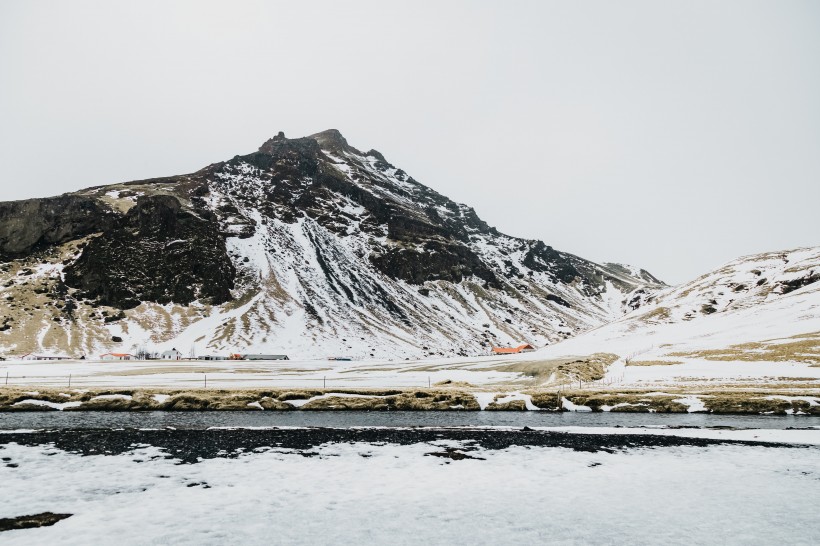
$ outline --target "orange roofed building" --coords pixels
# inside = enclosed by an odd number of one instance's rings
[[[130,360],[135,358],[134,355],[129,354],[125,353],[107,353],[100,356],[100,360]]]
[[[536,350],[532,345],[528,344],[524,344],[516,347],[492,347],[492,354],[514,354],[528,352]]]

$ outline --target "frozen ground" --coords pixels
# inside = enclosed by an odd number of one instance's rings
[[[548,351],[503,357],[454,358],[407,361],[376,360],[352,362],[319,360],[303,361],[212,361],[147,362],[121,361],[0,362],[0,387],[8,379],[8,386],[68,387],[70,377],[72,387],[145,387],[193,389],[205,386],[216,388],[287,387],[314,388],[420,388],[443,381],[466,382],[481,388],[497,387],[501,390],[512,390],[529,387],[558,385],[549,377],[535,378],[516,371],[507,371],[511,366],[543,363],[545,367],[552,366],[560,359],[576,355],[588,355],[606,346],[597,344],[584,347],[570,340]],[[820,367],[798,362],[732,362],[685,358],[678,365],[625,366],[622,358],[609,367],[605,380],[585,385],[593,389],[635,387],[655,388],[672,387],[709,387],[724,384],[765,385],[799,382],[807,388],[820,388]]]
[[[135,387],[202,388],[207,378],[207,386],[225,388],[273,387],[334,388],[402,388],[425,387],[440,381],[465,381],[478,386],[500,384],[522,378],[520,373],[493,370],[514,360],[495,357],[475,357],[458,359],[338,361],[323,360],[253,361],[15,361],[0,362],[0,386],[9,375],[8,386],[67,386],[70,376],[72,386],[99,387]]]
[[[243,454],[235,458],[211,457],[194,464],[181,464],[156,447],[142,446],[121,454],[82,456],[48,445],[2,445],[0,518],[51,511],[75,514],[51,527],[5,532],[0,537],[2,544],[80,544],[116,542],[126,544],[458,544],[708,544],[816,544],[820,537],[815,511],[820,498],[820,447],[767,447],[744,445],[675,446],[587,452],[558,447],[512,446],[494,449],[443,439],[405,445],[390,443],[327,443],[303,449],[271,448]],[[446,452],[448,448],[476,458],[459,460],[427,454]],[[817,436],[819,431],[782,431]],[[763,440],[772,431],[758,431]]]

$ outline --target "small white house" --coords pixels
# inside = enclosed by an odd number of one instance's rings
[[[181,360],[182,356],[181,352],[174,348],[170,350],[165,351],[160,354],[160,360]]]
[[[20,360],[36,360],[40,361],[63,360],[70,360],[70,357],[66,356],[56,355],[50,355],[29,353],[22,356]]]

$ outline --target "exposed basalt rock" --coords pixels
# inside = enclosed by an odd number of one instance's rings
[[[352,152],[362,156],[362,152],[350,146],[341,133],[335,129],[331,129],[314,134],[307,138],[315,140],[322,148],[334,152]]]
[[[62,520],[72,516],[72,514],[44,512],[37,514],[27,515],[10,518],[4,518],[0,519],[0,532],[35,528],[53,525]]]
[[[786,294],[819,281],[820,281],[820,272],[814,272],[810,271],[808,274],[802,277],[786,281],[783,281],[779,284],[782,294]]]
[[[57,197],[6,202],[0,202],[0,259],[6,259],[28,255],[35,249],[71,240],[101,231],[114,222],[116,213],[105,208],[95,200],[86,196],[65,194]]]
[[[184,210],[176,197],[164,195],[139,198],[135,206],[111,229],[90,241],[77,260],[65,268],[65,284],[80,289],[81,295],[99,303],[123,309],[135,307],[142,301],[188,304],[197,299],[207,300],[217,304],[231,300],[230,290],[233,286],[235,270],[227,254],[224,239],[219,233],[215,216],[201,217]]]
[[[571,306],[568,302],[559,296],[553,294],[549,294],[546,296],[546,300],[554,302],[565,307],[570,308]]]
[[[549,273],[555,279],[565,283],[570,283],[576,278],[581,276],[581,274],[567,257],[541,241],[533,241],[523,260],[523,264],[534,271]]]
[[[370,259],[375,267],[392,278],[401,279],[413,284],[422,284],[426,281],[443,280],[459,283],[465,277],[474,275],[494,287],[500,287],[499,281],[493,272],[468,248],[455,244],[445,244],[429,242],[424,246],[423,251],[410,248],[394,247],[383,253],[372,255]]]

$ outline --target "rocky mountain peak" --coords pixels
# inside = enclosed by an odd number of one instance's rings
[[[360,155],[364,155],[360,151],[350,146],[339,130],[335,129],[329,129],[312,135],[311,134],[308,138],[314,139],[322,149],[334,152],[352,152]]]

